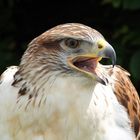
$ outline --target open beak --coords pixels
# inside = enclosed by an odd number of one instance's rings
[[[116,54],[112,46],[103,39],[102,39],[97,42],[98,47],[97,50],[95,50],[91,51],[91,53],[79,55],[74,57],[70,57],[68,60],[68,63],[70,66],[72,68],[88,75],[89,76],[93,77],[94,78],[98,81],[103,84],[105,84],[105,82],[98,76],[96,72],[96,68],[98,64],[99,61],[103,58],[108,58],[112,60],[112,62],[113,68],[116,63]]]

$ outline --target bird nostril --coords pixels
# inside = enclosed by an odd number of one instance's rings
[[[101,49],[104,47],[100,44],[98,44],[98,48]]]

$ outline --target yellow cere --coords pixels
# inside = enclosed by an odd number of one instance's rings
[[[103,49],[107,44],[107,43],[104,39],[100,39],[97,43],[98,44],[98,48],[101,49]]]

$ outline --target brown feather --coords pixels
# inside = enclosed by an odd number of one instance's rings
[[[140,140],[140,99],[138,94],[135,88],[130,80],[128,76],[131,75],[128,72],[119,66],[115,66],[117,67],[114,67],[113,72],[111,68],[107,70],[109,75],[110,73],[112,78],[113,76],[115,81],[115,82],[111,84],[113,86],[114,92],[115,93],[118,100],[127,110],[129,116],[131,121],[132,128],[133,128],[137,138],[136,140]]]

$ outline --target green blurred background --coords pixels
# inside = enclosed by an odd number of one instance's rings
[[[140,0],[84,0],[86,1],[78,0],[65,0],[67,1],[45,0],[0,0],[0,72],[2,73],[5,69],[7,67],[11,65],[18,65],[21,57],[29,42],[35,37],[39,35],[43,32],[56,25],[69,22],[77,22],[85,24],[94,28],[101,32],[108,41],[115,49],[117,53],[117,64],[122,66],[131,73],[131,78],[137,90],[140,91]]]

